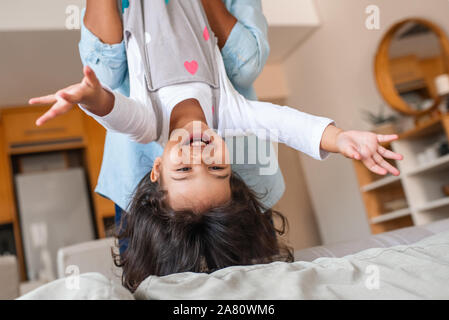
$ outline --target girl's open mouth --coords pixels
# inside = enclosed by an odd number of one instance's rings
[[[206,146],[211,143],[211,139],[210,138],[207,134],[203,133],[193,134],[192,132],[190,135],[190,139],[186,141],[185,145],[186,144],[189,144],[190,146],[197,147],[202,147]]]

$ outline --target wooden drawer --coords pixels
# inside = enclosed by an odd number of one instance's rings
[[[103,197],[98,194],[95,194],[96,199],[97,203],[97,208],[98,214],[103,218],[115,217],[115,208],[114,203],[110,200]]]
[[[14,204],[14,200],[12,192],[12,182],[10,173],[10,169],[8,157],[5,151],[4,141],[4,137],[0,134],[0,224],[11,223],[13,220]],[[2,128],[1,123],[0,124],[0,133]]]
[[[67,113],[54,119],[39,127],[35,125],[35,121],[49,108],[27,108],[26,110],[20,109],[17,110],[11,109],[2,113],[2,120],[4,131],[6,144],[9,149],[14,148],[26,147],[41,143],[70,141],[72,139],[82,141],[83,137],[83,124],[81,111],[75,108]]]

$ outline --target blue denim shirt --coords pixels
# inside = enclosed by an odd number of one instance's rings
[[[267,23],[263,14],[260,0],[223,0],[228,10],[238,21],[233,28],[224,46],[221,50],[227,74],[235,89],[248,99],[253,100],[257,99],[253,86],[253,83],[264,67],[269,54],[269,44],[267,38]],[[147,144],[140,144],[129,140],[126,136],[119,133],[107,132],[101,170],[96,188],[96,192],[110,199],[121,208],[126,210],[134,190],[138,183],[151,169],[155,158],[162,154],[163,148],[155,142]],[[129,77],[125,45],[123,40],[121,43],[111,45],[103,43],[82,24],[79,47],[81,59],[84,65],[89,65],[96,73],[101,82],[112,89],[129,97]],[[274,175],[264,176],[258,176],[260,165],[242,164],[232,166],[233,170],[238,173],[251,188],[262,196],[262,203],[267,207],[271,208],[281,197],[285,189],[284,181],[279,168]],[[270,143],[270,154],[272,158],[277,157]],[[127,0],[122,0],[124,10]],[[256,152],[255,149],[248,152]]]

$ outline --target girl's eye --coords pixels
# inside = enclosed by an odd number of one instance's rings
[[[188,167],[182,167],[184,168],[180,168],[175,171],[182,172],[186,172],[190,170],[192,168]]]
[[[213,166],[211,167],[210,168],[210,169],[215,171],[216,170],[223,170],[224,168],[223,167]]]

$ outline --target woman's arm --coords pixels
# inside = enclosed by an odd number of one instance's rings
[[[120,14],[116,0],[87,0],[86,5],[86,11],[83,19],[85,26],[105,44],[116,44],[121,42],[123,38],[123,29]]]
[[[221,50],[223,48],[233,28],[237,22],[237,20],[227,9],[225,5],[222,0],[202,0],[203,7],[207,16],[210,25],[214,33],[218,39],[218,45]]]
[[[264,67],[269,55],[270,50],[268,39],[268,25],[262,11],[261,0],[225,0],[227,14],[232,16],[236,19],[230,32],[229,27],[232,23],[230,18],[226,19],[223,6],[217,4],[223,0],[203,0],[203,2],[210,2],[209,7],[216,1],[214,14],[208,15],[209,21],[219,40],[219,44],[225,42],[221,50],[228,77],[236,88],[250,88]],[[218,27],[213,28],[216,24],[223,25],[222,30]],[[227,34],[226,40],[223,37]],[[223,22],[220,24],[215,22]]]
[[[81,30],[81,39],[79,45],[80,56],[84,66],[88,65],[94,70],[101,82],[112,89],[117,89],[125,95],[129,95],[129,80],[126,50],[123,39],[122,23],[116,0],[88,0],[85,12],[83,16]]]

